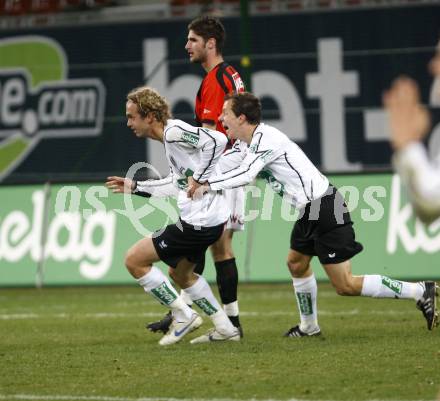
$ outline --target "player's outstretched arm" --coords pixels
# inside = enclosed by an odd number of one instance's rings
[[[132,179],[116,176],[109,176],[111,177],[107,177],[107,180],[105,184],[107,188],[109,188],[114,193],[131,193],[134,189],[136,184],[135,181],[131,180]]]

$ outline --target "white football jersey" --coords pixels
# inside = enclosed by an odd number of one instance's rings
[[[187,197],[187,177],[192,176],[197,182],[206,182],[211,175],[219,158],[224,151],[227,141],[226,136],[219,132],[205,128],[195,127],[180,120],[168,120],[164,130],[164,138],[165,152],[170,169],[170,173],[166,178],[159,180],[150,180],[138,182],[135,192],[146,192],[154,196],[176,196],[181,219],[190,224],[197,226],[212,227],[226,222],[230,213],[224,198],[224,194],[220,191],[211,191],[200,198],[193,200]]]
[[[319,171],[300,148],[283,133],[274,127],[261,123],[255,129],[250,145],[242,141],[236,141],[233,147],[222,156],[219,163],[222,167],[223,173],[210,177],[208,181],[212,190],[218,190],[242,186],[251,182],[258,174],[267,180],[275,192],[286,198],[294,207],[301,208],[311,201],[321,197],[326,191],[329,185],[328,179],[323,175]]]

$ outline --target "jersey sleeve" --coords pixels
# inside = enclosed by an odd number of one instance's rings
[[[393,162],[396,169],[399,173],[406,186],[416,211],[421,220],[430,223],[440,216],[440,167],[430,162],[425,149],[421,143],[413,143],[394,155]]]
[[[134,194],[146,197],[155,196],[153,197],[158,197],[177,196],[178,190],[173,183],[173,175],[171,172],[168,176],[162,179],[156,180],[137,181],[136,187],[132,194]]]
[[[227,138],[222,133],[204,128],[198,128],[199,138],[197,145],[201,152],[200,159],[200,164],[192,176],[198,182],[206,182],[207,180],[214,170],[215,166],[225,149],[227,142]]]
[[[198,182],[206,182],[208,178],[212,173],[217,162],[221,155],[224,151],[227,143],[227,139],[225,135],[217,131],[204,128],[196,128],[189,130],[185,130],[176,126],[167,130],[165,134],[166,141],[173,142],[179,142],[183,146],[195,148],[200,151],[200,159],[197,167],[192,176]]]
[[[241,144],[240,141],[236,141],[230,149],[223,153],[218,162],[216,170],[217,174],[223,174],[228,172],[239,167],[242,161],[246,155],[241,148]]]
[[[264,143],[262,133],[256,133],[251,143],[248,151],[241,163],[239,161],[236,168],[225,173],[213,176],[208,181],[209,184],[212,190],[218,190],[238,187],[243,186],[253,181],[260,171],[268,164],[278,157],[280,152],[275,146],[270,146]]]

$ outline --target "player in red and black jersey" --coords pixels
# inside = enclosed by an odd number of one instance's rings
[[[197,93],[195,109],[196,119],[201,126],[217,130],[226,134],[219,118],[221,114],[225,95],[234,92],[243,92],[245,88],[239,73],[231,66],[224,61],[222,53],[225,40],[225,30],[221,22],[216,18],[205,16],[194,19],[188,26],[188,36],[185,48],[189,55],[191,63],[200,63],[206,72],[206,74]],[[226,194],[231,211],[231,214],[222,237],[210,247],[216,268],[219,291],[226,312],[234,325],[240,327],[237,297],[238,272],[232,246],[233,232],[243,230],[244,201],[243,188],[228,190]]]
[[[196,97],[195,112],[197,125],[214,128],[218,131],[225,133],[223,126],[218,119],[223,107],[223,100],[225,95],[234,92],[244,92],[244,87],[243,82],[238,72],[230,65],[223,61],[213,67],[206,75],[201,84]]]
[[[195,113],[197,125],[217,130],[226,134],[224,129],[219,120],[222,110],[225,95],[234,92],[243,92],[245,88],[239,73],[223,60],[222,51],[225,40],[225,30],[221,22],[216,18],[205,16],[194,19],[188,26],[188,36],[185,48],[189,55],[191,62],[201,64],[206,73],[197,94],[195,105]],[[210,247],[216,269],[219,292],[225,310],[232,323],[242,331],[239,319],[239,312],[237,299],[238,271],[232,247],[233,232],[244,230],[244,193],[242,187],[226,191],[227,202],[230,206],[231,213],[222,237]],[[153,323],[147,326],[151,331],[166,331],[171,323],[171,317],[169,316],[158,322]],[[203,271],[204,265],[198,265],[194,271],[200,275]],[[187,181],[190,185],[191,178]]]

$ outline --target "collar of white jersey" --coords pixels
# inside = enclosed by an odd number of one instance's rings
[[[252,142],[254,135],[258,130],[259,127],[265,124],[260,122],[254,129],[252,133],[252,138],[250,143],[246,145],[248,146],[246,147],[249,147]]]

